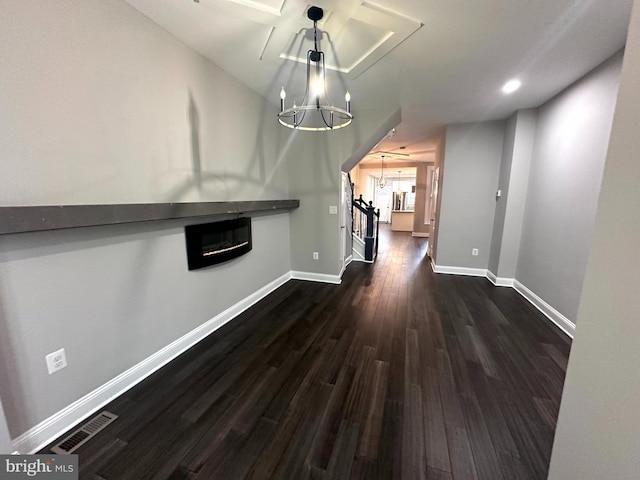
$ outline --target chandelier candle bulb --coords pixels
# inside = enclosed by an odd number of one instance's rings
[[[351,113],[350,112],[350,105],[351,97],[349,92],[348,89],[345,95],[346,107],[347,112]]]
[[[286,97],[286,93],[284,89],[284,87],[282,87],[280,94],[280,101],[281,113],[284,109],[284,102]]]

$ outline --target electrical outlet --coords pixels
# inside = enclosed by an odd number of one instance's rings
[[[479,254],[479,250],[477,248],[473,248],[472,251],[472,256],[478,256]]]
[[[318,260],[319,258],[319,253],[317,252],[313,252],[313,260]]]
[[[64,348],[49,354],[45,356],[45,358],[49,374],[52,374],[66,367],[67,363],[66,356]]]

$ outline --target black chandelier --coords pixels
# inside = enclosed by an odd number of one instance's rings
[[[323,18],[323,9],[312,5],[307,12],[308,18],[314,22],[314,49],[307,52],[307,77],[304,97],[301,105],[297,106],[295,102],[291,108],[285,108],[286,93],[283,86],[280,93],[280,111],[278,115],[278,120],[281,125],[294,129],[308,131],[324,131],[340,129],[349,125],[353,119],[350,106],[351,100],[349,92],[345,93],[345,109],[331,105],[326,92],[326,74],[324,56],[324,52],[318,50],[317,31],[317,22]]]
[[[387,178],[384,174],[384,161],[385,155],[381,155],[381,174],[379,178],[378,179],[378,187],[383,190],[386,186],[388,182]]]

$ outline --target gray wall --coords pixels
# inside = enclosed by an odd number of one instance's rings
[[[415,196],[414,219],[413,232],[429,234],[430,225],[425,223],[425,216],[426,200],[428,192],[429,180],[427,176],[427,168],[433,164],[420,163],[416,163],[416,189]]]
[[[593,247],[589,256],[578,316],[578,326],[569,361],[551,461],[549,480],[636,480],[640,471],[640,410],[637,405],[640,394],[640,323],[638,319],[640,308],[640,256],[637,249],[640,236],[640,164],[638,157],[640,142],[638,128],[640,118],[640,3],[636,1],[634,5],[617,103],[598,208]]]
[[[517,112],[516,132],[509,183],[504,223],[502,246],[500,253],[500,262],[496,276],[504,278],[515,278],[521,242],[527,194],[533,147],[537,125],[537,110],[530,109]]]
[[[4,67],[0,76],[0,91],[4,93],[0,113],[1,177],[0,205],[64,203],[119,203],[286,198],[288,187],[286,169],[278,165],[277,122],[273,120],[273,106],[124,2],[118,1],[34,0],[27,2],[4,2],[0,19],[0,54]]]
[[[0,392],[11,433],[15,437],[154,353],[290,270],[288,214],[257,217],[252,220],[253,250],[240,258],[214,267],[192,272],[187,271],[183,223],[179,221],[160,222],[0,236],[0,297],[2,301],[0,324],[3,334],[0,340]],[[44,356],[65,347],[69,366],[53,375],[47,373]]]
[[[290,192],[293,198],[300,198],[300,207],[291,213],[291,261],[293,270],[328,275],[338,275],[342,267],[342,260],[340,256],[340,216],[329,214],[329,206],[340,206],[341,172],[340,167],[345,157],[341,156],[338,137],[344,136],[342,131],[328,133],[336,144],[331,145],[327,134],[319,135],[314,132],[291,132],[296,138],[288,153]],[[314,261],[312,257],[313,252],[319,252],[319,259]]]
[[[14,450],[11,441],[9,432],[4,413],[1,400],[0,401],[0,454],[11,454]]]
[[[282,129],[278,133],[281,143],[288,145],[283,155],[288,167],[289,177],[289,190],[291,197],[300,199],[300,207],[291,213],[291,261],[293,270],[311,273],[337,276],[342,269],[343,261],[340,255],[341,248],[340,219],[339,215],[329,215],[329,206],[340,206],[341,171],[348,171],[348,167],[359,154],[361,145],[376,145],[399,120],[399,114],[394,108],[369,110],[362,108],[353,112],[358,121],[347,128],[323,134]],[[312,254],[316,250],[319,254],[319,260],[313,260]]]
[[[61,0],[57,1],[5,2],[0,20],[0,55],[5,66],[0,77],[3,105],[0,111],[0,152],[1,205],[267,199],[288,197],[288,174],[280,156],[276,123],[264,100],[123,2]],[[0,395],[13,438],[287,272],[291,270],[289,214],[254,218],[254,249],[249,254],[227,264],[196,272],[186,271],[183,229],[184,221],[160,222],[0,237]],[[70,366],[54,375],[47,375],[44,356],[64,346]]]
[[[501,191],[501,197],[496,200],[496,209],[489,265],[489,270],[500,278],[515,279],[519,253],[529,177],[536,128],[537,110],[530,109],[516,112],[507,122],[498,187]]]
[[[502,246],[502,242],[509,190],[509,183],[511,172],[516,133],[517,113],[514,113],[507,121],[505,127],[503,143],[503,147],[499,174],[498,187],[502,192],[502,197],[496,200],[495,214],[488,266],[489,271],[496,273],[500,262],[500,255]]]
[[[488,265],[495,210],[495,194],[497,187],[503,143],[504,122],[481,122],[447,126],[444,160],[443,184],[441,192],[442,198],[439,217],[436,264],[440,266],[450,266],[486,269]],[[479,256],[472,256],[472,248],[479,248]]]
[[[440,137],[437,144],[435,155],[434,172],[438,173],[437,184],[434,194],[434,199],[436,204],[435,209],[435,217],[430,225],[429,236],[428,251],[434,264],[437,256],[438,228],[440,217],[440,213],[442,201],[442,188],[444,175],[444,158],[446,147],[446,133]]]
[[[533,152],[516,279],[572,321],[576,317],[586,262],[593,234],[596,207],[617,92],[622,55],[618,54],[540,108]]]

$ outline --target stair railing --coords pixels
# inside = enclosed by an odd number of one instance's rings
[[[359,237],[365,244],[365,261],[373,261],[377,255],[378,251],[379,224],[380,210],[374,208],[372,200],[367,204],[360,194],[359,198],[354,198],[352,185],[353,234]]]

